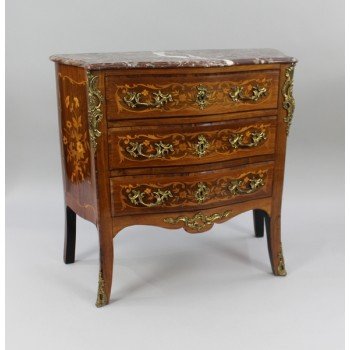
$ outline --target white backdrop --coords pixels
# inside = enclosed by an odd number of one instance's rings
[[[200,348],[279,349],[343,349],[343,318],[344,164],[344,1],[296,0],[292,2],[271,0],[230,1],[188,0],[79,1],[9,0],[6,7],[6,126],[7,326],[8,349],[55,349],[93,349],[109,345],[129,349]],[[294,92],[297,105],[288,143],[283,212],[283,237],[288,276],[285,280],[271,278],[265,240],[253,239],[251,214],[245,214],[202,235],[190,236],[182,232],[135,226],[127,229],[116,238],[115,275],[111,305],[97,312],[93,307],[98,266],[97,234],[93,225],[78,221],[77,264],[64,266],[61,258],[63,243],[63,197],[58,132],[54,64],[48,60],[49,55],[56,53],[223,48],[253,48],[272,47],[298,59]]]

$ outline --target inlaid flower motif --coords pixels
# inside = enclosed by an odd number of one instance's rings
[[[179,97],[179,101],[184,102],[186,101],[187,97],[185,94],[180,94]]]
[[[152,192],[151,188],[146,188],[144,191],[144,193],[149,194],[153,193]]]
[[[186,191],[182,191],[179,193],[179,197],[183,199],[187,197],[187,195]]]
[[[87,130],[83,129],[82,118],[79,109],[80,105],[78,97],[67,96],[65,99],[65,105],[67,112],[67,118],[63,127],[63,136],[62,140],[65,148],[65,154],[67,165],[67,174],[71,182],[76,183],[84,181],[89,171],[88,167],[89,161],[89,153],[90,145]]]
[[[79,101],[77,97],[74,97],[73,99],[75,108],[79,108],[80,104],[79,106]]]
[[[186,143],[181,143],[179,146],[180,151],[185,151],[188,147]]]

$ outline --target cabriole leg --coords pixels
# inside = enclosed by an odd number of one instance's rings
[[[274,275],[279,276],[285,276],[287,273],[285,267],[284,259],[283,255],[281,239],[281,218],[280,214],[272,215],[270,216],[266,214],[266,227],[268,247],[271,265]]]
[[[109,231],[100,230],[99,234],[100,236],[100,267],[98,283],[98,288],[96,304],[97,307],[101,307],[106,305],[109,303],[112,285],[113,269],[114,252],[112,231],[108,230]]]

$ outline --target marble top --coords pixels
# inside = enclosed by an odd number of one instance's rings
[[[132,52],[98,53],[64,54],[54,55],[49,58],[53,61],[68,65],[83,67],[86,69],[97,70],[112,68],[124,69],[133,68],[167,68],[190,67],[221,67],[237,65],[254,64],[287,63],[292,63],[297,61],[295,58],[287,56],[275,49],[231,49],[215,50],[168,51],[154,51]]]

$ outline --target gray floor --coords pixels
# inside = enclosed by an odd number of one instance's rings
[[[253,237],[252,214],[246,213],[203,234],[190,235],[181,230],[170,230],[136,225],[123,231],[115,238],[115,267],[111,304],[99,310],[94,306],[98,274],[97,235],[94,225],[78,220],[77,261],[72,265],[64,265],[62,261],[63,231],[63,203],[60,188],[48,187],[39,191],[19,188],[8,193],[7,204],[7,349],[64,350],[97,349],[109,346],[118,349],[230,349],[337,350],[343,349],[344,269],[343,243],[344,239],[343,210],[341,193],[322,187],[322,181],[313,176],[308,184],[310,189],[323,189],[304,195],[306,177],[298,177],[291,166],[287,176],[282,220],[284,251],[288,273],[286,278],[271,275],[265,238],[259,239]]]

